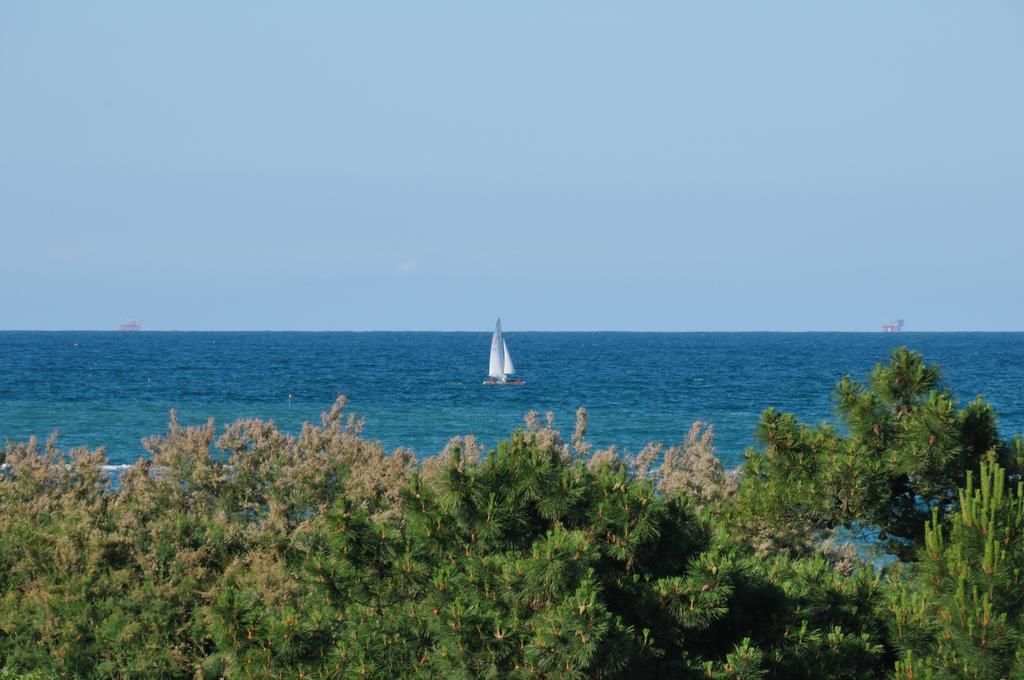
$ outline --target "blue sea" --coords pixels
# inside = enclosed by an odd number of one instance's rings
[[[527,411],[554,412],[556,427],[571,435],[576,407],[584,404],[590,413],[590,439],[597,447],[612,444],[635,452],[648,441],[680,442],[695,419],[714,424],[718,452],[728,467],[739,463],[763,408],[774,406],[815,424],[832,416],[832,387],[845,374],[862,378],[900,343],[923,352],[929,361],[940,363],[948,386],[963,401],[982,393],[998,410],[1003,436],[1024,432],[1024,333],[632,333],[506,332],[507,341],[524,386],[484,386],[491,333],[379,332],[0,332],[0,440],[22,440],[59,430],[61,446],[104,446],[111,464],[127,464],[146,454],[139,440],[164,431],[171,408],[184,423],[203,423],[211,416],[220,424],[251,417],[270,419],[287,431],[296,432],[303,421],[316,421],[340,393],[350,397],[349,409],[365,419],[365,434],[389,447],[408,446],[422,457],[439,452],[452,435],[474,434],[491,446],[520,426]]]

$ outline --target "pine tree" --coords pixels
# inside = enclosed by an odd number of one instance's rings
[[[924,528],[925,540],[915,570],[898,588],[890,606],[892,637],[904,652],[897,669],[897,678],[1024,678],[1024,588],[1021,583],[1024,555],[1024,482],[1007,486],[1005,469],[992,459],[981,462],[977,481],[969,471],[965,487],[959,490],[959,507],[943,513],[936,507]]]
[[[942,388],[939,366],[925,364],[921,354],[900,347],[893,352],[887,364],[877,364],[865,384],[846,377],[837,384],[834,394],[838,423],[809,427],[792,415],[769,408],[762,415],[756,434],[763,448],[748,451],[739,493],[737,520],[764,549],[786,548],[805,552],[838,527],[869,533],[896,555],[912,556],[930,505],[954,503],[965,472],[992,450],[1011,458],[998,439],[995,414],[981,397],[960,409],[949,390]]]

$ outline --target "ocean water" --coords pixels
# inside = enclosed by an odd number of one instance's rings
[[[340,393],[350,397],[350,410],[365,418],[365,434],[389,447],[408,446],[421,456],[437,453],[451,436],[472,433],[491,446],[521,425],[526,411],[554,412],[556,427],[571,435],[576,407],[584,404],[590,413],[590,439],[597,447],[613,444],[635,452],[648,441],[680,442],[695,419],[714,424],[718,452],[728,466],[739,463],[743,450],[754,443],[753,433],[760,411],[769,406],[793,412],[811,423],[832,417],[832,387],[845,373],[861,378],[900,343],[919,350],[942,367],[947,385],[964,401],[981,394],[998,409],[1003,436],[1024,432],[1024,333],[599,333],[511,332],[505,335],[524,386],[484,386],[491,333],[375,332],[371,333],[203,332],[0,332],[0,440],[21,440],[59,430],[62,446],[104,446],[112,464],[128,464],[145,454],[140,438],[165,431],[170,409],[185,423],[200,423],[213,416],[220,425],[244,417],[268,418],[292,433],[306,420],[316,421]]]

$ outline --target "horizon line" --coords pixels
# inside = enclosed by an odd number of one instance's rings
[[[59,329],[11,328],[0,329],[0,333],[62,333],[66,332],[131,334],[148,333],[476,333],[489,334],[492,330],[438,329],[260,329],[256,328],[242,329],[205,329],[199,328],[122,330],[115,328],[67,328]],[[698,334],[721,333],[741,334],[764,333],[789,334],[833,333],[895,335],[938,333],[1024,333],[1024,329],[978,329],[964,330],[934,329],[904,330],[896,332],[887,332],[879,330],[856,330],[816,329],[789,330],[783,329],[708,330],[618,329],[582,329],[566,330],[544,329],[521,329],[509,331],[513,334],[518,333],[612,333],[637,334],[650,333],[673,334]]]

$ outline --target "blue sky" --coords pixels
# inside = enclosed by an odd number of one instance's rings
[[[1024,287],[1024,4],[1017,2],[513,3],[0,3],[0,328],[105,329],[137,317],[150,329],[488,329],[500,313],[508,330],[872,330],[891,317],[905,317],[912,330],[1024,330],[1019,298]]]

